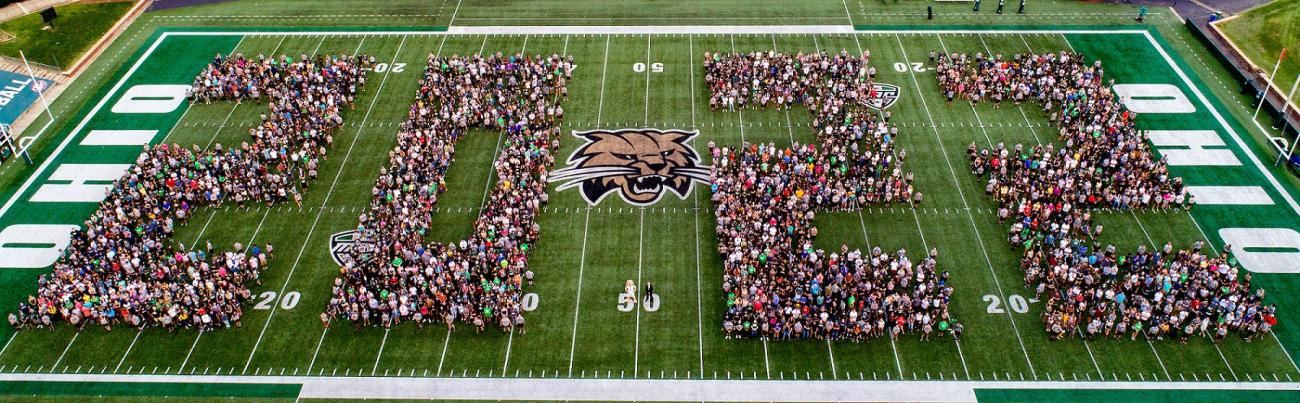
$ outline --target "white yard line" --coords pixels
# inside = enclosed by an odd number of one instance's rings
[[[1035,140],[1038,145],[1042,145],[1042,142],[1023,108],[1023,105],[1016,105],[1017,109],[1019,110],[1026,125],[1029,129]],[[1031,54],[1035,52],[1034,51],[1022,34],[1017,34]],[[989,50],[987,44],[983,42],[985,41],[981,35],[981,42],[984,43],[986,50]]]
[[[1093,363],[1095,369],[1101,378],[1101,379],[1105,379],[1105,375],[1098,363],[1087,339],[1083,337],[1082,331],[1076,328],[1076,331],[1079,333],[1080,339],[1083,343],[1092,363]],[[1147,344],[1150,344],[1149,339]],[[1163,362],[1162,364],[1161,364],[1163,369]],[[1159,357],[1156,358],[1159,360]],[[1167,376],[1167,369],[1166,374]]]
[[[313,353],[312,358],[307,369],[307,374],[310,375],[312,369],[314,369],[314,365],[317,359],[320,350],[323,344],[323,341],[330,328],[327,327],[323,329],[317,345]]]
[[[764,359],[766,375],[767,379],[771,379],[771,372],[767,337],[761,337],[764,355]]]
[[[634,378],[639,377],[639,351],[640,317],[644,301],[636,294],[629,296],[638,302],[633,304],[635,311],[635,322],[634,357]],[[643,281],[644,247],[645,207],[640,207],[640,214],[637,277],[636,284],[643,289],[645,285]],[[637,293],[641,293],[638,288]]]
[[[739,127],[739,131],[742,142],[742,148],[747,142],[745,139],[745,126],[743,116],[743,114],[744,106],[736,108],[736,112],[738,113]],[[733,54],[736,53],[735,39],[734,34],[730,36],[731,45]]]
[[[180,124],[191,109],[193,102],[187,102],[185,111],[183,111],[181,118],[177,121],[160,142],[164,144]],[[189,250],[193,250],[195,246],[201,240],[203,235],[218,211],[214,208],[211,214],[198,234],[195,240],[190,246]],[[247,36],[243,35],[232,50],[226,54],[228,56],[236,52]],[[221,124],[224,126],[239,104],[237,103],[232,109],[229,115],[227,115],[226,120]],[[208,146],[210,146],[212,141],[209,141]],[[213,137],[215,140],[216,133]],[[218,128],[218,133],[221,131]]]
[[[201,240],[207,229],[210,225],[215,216],[219,212],[218,208],[213,206],[209,206],[211,213],[205,223],[201,228],[194,241],[189,246],[188,250],[193,251]]]
[[[904,378],[903,370],[901,366],[901,360],[898,354],[895,340],[891,333],[890,341],[900,379]],[[862,233],[868,249],[872,247],[866,229],[864,217],[861,208],[858,212]],[[969,370],[962,351],[958,342],[959,355],[963,365],[964,370],[969,380]],[[922,252],[928,256],[929,246],[925,241],[923,232],[920,233],[925,250]],[[918,232],[921,228],[919,221],[919,217],[916,217],[916,211],[913,207],[912,212],[917,221]],[[855,34],[855,42],[858,48],[859,54],[864,52],[857,40]]]
[[[445,362],[446,354],[452,333],[451,329],[449,328],[446,335],[444,339],[444,344],[438,366],[436,374],[437,376],[441,376],[444,362]]]
[[[175,123],[171,129],[170,128],[168,132],[159,142],[159,144],[165,144],[170,137],[182,123],[190,110],[192,109],[194,102],[186,102],[186,107],[179,119]]]
[[[578,284],[575,298],[574,317],[571,335],[571,341],[568,370],[568,375],[571,379],[573,373],[573,367],[576,351],[576,341],[580,312],[583,278],[585,270],[585,259],[589,234],[589,226],[591,210],[591,205],[586,205],[585,212],[583,238],[580,255]],[[596,121],[596,127],[600,127],[602,116],[608,61],[610,38],[608,35],[606,39],[604,60],[602,66],[602,74]]]
[[[1105,375],[1100,367],[1098,362],[1088,340],[1084,335],[1081,329],[1076,328],[1076,332],[1078,333],[1093,364],[1094,368],[1102,379],[1105,379]],[[1033,124],[1028,118],[1021,105],[1016,105],[1023,118],[1026,125],[1033,135],[1037,145],[1042,145],[1041,141],[1033,128]],[[990,58],[992,58],[993,53],[984,39],[983,35],[977,35]],[[1020,38],[1030,52],[1033,53],[1033,50],[1023,36],[1018,34]],[[1169,377],[1168,371],[1165,370],[1166,377]],[[1164,367],[1163,362],[1161,362],[1162,370]],[[1157,360],[1161,361],[1157,353]],[[1151,350],[1155,352],[1153,345]],[[983,123],[981,122],[981,128],[983,128]],[[1147,344],[1151,345],[1149,339]],[[978,122],[978,113],[976,116]]]
[[[828,338],[826,341],[829,360],[832,373],[834,379],[838,379],[838,373],[835,361],[832,343]],[[792,120],[788,109],[785,109],[784,113],[787,121],[787,129],[791,144],[791,148],[796,146],[796,142],[794,138]],[[775,34],[771,35],[774,51],[778,51],[778,47]],[[865,234],[865,227],[864,229],[864,236]]]
[[[1171,377],[1169,372],[1165,366],[1160,356],[1154,347],[1154,345],[1148,338],[1147,343],[1155,356],[1162,370],[1166,376],[1167,380],[1172,381],[1172,377]],[[1104,374],[1102,378],[1104,380]]]
[[[510,330],[508,343],[507,344],[507,348],[502,369],[502,377],[506,377],[506,372],[509,366],[510,356],[512,345],[513,337],[515,333],[513,326]]]
[[[701,254],[700,245],[699,204],[698,195],[693,193],[692,197],[694,209],[692,213],[695,227],[694,235],[695,241],[695,254],[697,301],[697,337],[699,357],[699,377],[704,378],[704,362],[702,316],[702,285]],[[697,123],[696,118],[696,99],[695,68],[693,56],[693,36],[688,36],[688,54],[690,68],[686,69],[689,73],[691,93],[691,128],[695,128]],[[693,147],[696,142],[695,138],[691,139]]]
[[[65,357],[67,353],[78,338],[81,332],[76,332],[73,337],[57,359],[53,366],[50,368],[52,373],[58,366]]]
[[[6,352],[8,348],[13,341],[17,336],[19,332],[19,330],[15,330],[7,341],[1,349],[0,347],[0,356],[3,356],[4,352]]]
[[[313,58],[318,54],[319,50],[326,38],[325,36],[322,36],[320,40],[314,49],[311,55],[312,59]]]
[[[791,147],[796,147],[796,142],[794,138],[792,120],[788,108],[784,108],[784,112],[787,122],[787,129],[789,138],[791,143]],[[778,52],[778,48],[776,40],[776,34],[771,35],[773,46],[773,50]]]
[[[916,208],[910,208],[925,250],[924,252],[928,255],[930,248],[925,238]],[[969,368],[962,349],[960,341],[954,337],[953,340],[959,353],[959,357],[961,360],[965,376],[967,380],[971,380]]]
[[[958,190],[968,220],[975,235],[987,267],[997,289],[1000,299],[1006,300],[995,270],[983,242],[969,205],[964,196],[964,191],[961,190],[960,181],[947,153],[937,126],[924,98],[923,91],[918,91],[918,96],[925,111],[936,140],[940,147],[943,156],[954,184],[954,189]],[[1010,310],[1008,310],[1007,315],[1028,366],[1036,381],[1038,377],[1018,329]],[[906,63],[910,66],[910,60],[906,54],[906,48],[903,44],[899,35],[894,34]],[[909,69],[909,73],[916,88],[921,88],[914,72]]]
[[[630,296],[640,302],[633,305],[636,309],[636,329],[634,345],[634,378],[639,377],[640,316],[644,306],[650,300],[641,298],[637,295]],[[649,127],[650,95],[650,78],[653,70],[651,66],[651,35],[646,35],[647,39],[645,94],[644,116],[643,127]],[[642,290],[646,286],[643,279],[644,249],[645,207],[640,207],[640,213],[638,259],[637,284]]]
[[[124,363],[126,358],[128,357],[134,346],[143,332],[143,330],[138,330],[136,335],[122,356],[114,370],[114,373],[116,373]]]
[[[649,123],[650,97],[650,81],[653,69],[649,67],[652,65],[651,60],[651,52],[652,54],[651,41],[652,35],[646,35],[647,41],[647,49],[645,66],[646,66],[645,72],[646,76],[645,81],[645,93],[644,100],[645,104],[644,109],[644,117],[643,126],[648,127]]]
[[[838,380],[838,375],[831,341],[828,338],[826,341],[828,354],[832,372],[833,376],[833,380]]]
[[[1072,45],[1068,39],[1068,37],[1066,37],[1064,32],[1061,32],[1060,35],[1069,48],[1070,48],[1071,52],[1075,52],[1075,50]]]
[[[322,208],[318,211],[289,272],[277,295],[283,295],[295,272],[308,245],[325,210],[324,207],[332,196],[334,190],[347,166],[348,161],[357,141],[365,130],[365,124],[378,101],[392,69],[385,72],[374,97],[363,118],[360,126],[355,134],[332,183],[321,206]],[[272,308],[244,367],[241,373],[246,373],[251,363],[280,304],[273,304]],[[390,65],[396,61],[408,37],[404,35],[393,56]]]
[[[391,329],[391,327],[385,329],[384,336],[375,359],[371,374],[373,377],[376,373],[384,350],[386,346],[386,342],[388,339]]]
[[[170,137],[176,130],[176,128],[181,126],[181,122],[183,122],[185,117],[191,109],[194,103],[195,102],[191,101],[186,103],[186,108],[179,119],[178,119],[173,126],[163,138],[159,142],[159,144],[165,144]],[[227,56],[235,53],[248,35],[243,35],[232,50],[226,53]]]
[[[237,101],[217,128],[210,139],[204,147],[203,150],[208,150],[219,136],[220,133],[228,123],[233,114],[238,108],[242,103],[242,101]]]
[[[194,350],[202,336],[204,332],[203,330],[200,330],[197,335],[182,363],[178,369],[178,374],[187,364],[191,357]]]
[[[1235,371],[1229,363],[1219,347],[1218,344],[1214,344],[1216,350],[1225,364],[1229,370],[1235,381],[1239,379]]]
[[[454,22],[458,14],[459,9],[463,1],[464,0],[458,0],[457,6],[456,7],[453,12],[453,14],[450,19],[448,23],[449,28],[454,25]]]
[[[308,375],[311,372],[317,359],[324,340],[330,327],[325,327],[322,331],[321,335],[318,340],[318,344],[315,348],[307,370]],[[251,245],[265,220],[270,213],[270,209],[268,208],[262,219],[262,222],[259,222],[258,229],[255,230],[254,237],[249,241],[249,245]],[[359,54],[366,37],[362,36],[352,54],[354,57]],[[323,37],[321,41],[317,46],[317,51],[325,39]],[[439,56],[441,52],[441,44],[440,42],[439,51]],[[446,36],[444,36],[441,42],[445,42]],[[313,57],[317,54],[314,50]],[[358,135],[360,132],[359,128]]]
[[[503,378],[506,374],[506,370],[508,367],[512,350],[513,338],[515,331],[514,326],[511,326],[509,336],[507,342],[507,348],[505,353],[502,374]],[[524,40],[521,46],[520,53],[524,59],[528,59],[526,51],[529,35],[524,35]],[[489,170],[488,182],[491,183],[491,173],[495,171],[495,165],[496,155],[499,155],[501,146],[498,142],[498,147],[494,154],[494,164]],[[485,204],[488,193],[485,188],[483,203],[480,206],[480,213],[485,209]]]
[[[987,144],[992,148],[993,144],[982,121],[977,109],[973,103],[966,101],[966,102],[971,108],[983,135],[986,139]],[[942,35],[936,35],[946,55],[951,55],[943,42]],[[920,87],[918,87],[918,91],[920,91]],[[992,58],[990,54],[989,58]],[[981,37],[980,36],[982,42],[982,35]]]
[[[206,152],[208,148],[212,148],[212,143],[217,142],[217,136],[221,136],[221,130],[226,129],[226,123],[230,123],[230,117],[235,115],[235,110],[239,109],[239,105],[243,105],[243,101],[241,100],[235,102],[234,108],[230,108],[230,113],[226,113],[226,119],[221,121],[221,125],[217,126],[217,130],[212,132],[212,138],[208,140],[208,144],[202,147]],[[290,37],[288,35],[279,36],[279,41],[276,45],[276,47],[270,51],[270,57],[274,58],[281,45],[285,44],[285,39]],[[321,42],[324,42],[326,36],[321,36]],[[241,38],[239,42],[243,42]]]
[[[1133,210],[1129,209],[1130,214],[1138,225],[1150,245],[1154,249],[1158,249],[1157,245],[1153,240],[1143,224],[1141,222],[1139,218]],[[1150,337],[1144,334],[1147,342],[1156,359],[1166,376],[1170,381],[1172,379],[1157,350],[1155,349]],[[1228,363],[1225,356],[1223,359],[1226,366],[1228,366],[1231,372],[1231,367]],[[1219,349],[1218,345],[1214,344],[1215,350]],[[1220,350],[1219,354],[1222,358],[1222,353]],[[1234,372],[1234,378],[1236,376]]]
[[[899,377],[899,379],[903,379],[904,374],[893,333],[890,331],[889,337],[890,343]],[[871,243],[866,229],[864,217],[862,210],[860,208],[857,213],[859,217],[860,227],[864,241],[866,245],[866,250],[871,251]],[[928,254],[928,247],[926,252]]]
[[[848,21],[850,26],[854,26],[852,15],[847,4],[847,0],[842,0],[842,3],[844,7]]]

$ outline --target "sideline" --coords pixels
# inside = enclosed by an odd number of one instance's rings
[[[1070,382],[1048,381],[789,381],[598,379],[478,378],[365,377],[223,376],[46,374],[0,374],[0,381],[103,382],[139,383],[146,382],[169,382],[215,384],[302,384],[299,398],[348,399],[453,399],[476,400],[589,400],[611,401],[626,400],[676,401],[890,401],[975,402],[977,389],[1120,390],[1215,390],[1300,391],[1300,384],[1277,382]]]

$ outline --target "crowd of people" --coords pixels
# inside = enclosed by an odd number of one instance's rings
[[[1193,203],[1180,178],[1170,176],[1167,164],[1150,150],[1145,133],[1135,127],[1136,113],[1127,109],[1112,92],[1100,62],[1087,63],[1081,54],[1066,52],[1016,55],[1009,59],[981,53],[941,55],[937,63],[939,87],[949,97],[976,104],[983,102],[1037,102],[1057,128],[1057,139],[1065,144],[1059,149],[1046,145],[980,148],[972,143],[968,150],[973,173],[987,181],[986,192],[1000,203],[999,218],[1012,223],[1007,237],[1014,247],[1023,248],[1022,265],[1026,285],[1047,301],[1043,316],[1045,329],[1052,338],[1077,337],[1179,338],[1182,342],[1197,334],[1220,341],[1230,332],[1237,332],[1249,340],[1267,332],[1276,324],[1275,305],[1263,303],[1264,290],[1251,288],[1251,275],[1240,268],[1232,257],[1230,244],[1217,254],[1205,251],[1200,241],[1187,250],[1176,250],[1170,243],[1155,251],[1143,247],[1126,254],[1109,245],[1102,247],[1096,240],[1103,227],[1094,222],[1090,209],[1187,208]]]
[[[336,56],[302,57],[295,61],[286,56],[249,58],[237,53],[231,56],[217,55],[194,81],[190,91],[191,102],[231,101],[264,103],[270,109],[250,132],[250,138],[236,147],[188,148],[173,144],[146,145],[133,166],[116,182],[83,228],[73,232],[70,243],[49,274],[40,276],[38,290],[8,318],[15,327],[49,327],[63,321],[75,326],[100,325],[109,330],[118,323],[134,327],[159,326],[170,331],[180,328],[215,329],[241,325],[242,304],[250,298],[249,284],[260,283],[259,274],[270,263],[272,246],[236,245],[229,251],[188,247],[173,240],[174,230],[202,207],[217,207],[230,198],[239,203],[278,203],[300,193],[316,175],[317,165],[329,148],[332,132],[342,125],[341,111],[352,106],[354,97],[365,82],[366,56]]]
[[[895,339],[904,333],[917,334],[923,340],[950,334],[959,338],[962,327],[947,310],[953,291],[946,272],[936,272],[936,249],[916,263],[902,250],[890,254],[877,247],[865,252],[844,247],[829,253],[812,246],[818,230],[812,225],[817,211],[848,211],[871,205],[920,203],[920,193],[913,188],[912,173],[901,168],[907,153],[893,150],[897,132],[880,113],[866,107],[875,95],[869,53],[851,54],[754,52],[743,54],[704,54],[705,81],[711,91],[710,106],[723,109],[803,106],[811,115],[818,143],[778,147],[773,144],[743,144],[739,149],[709,145],[714,167],[711,177],[720,253],[724,263],[723,287],[727,305],[722,328],[728,337],[860,340],[887,335]]]
[[[378,246],[374,251],[353,251],[355,256],[340,269],[329,304],[321,318],[326,327],[337,317],[350,321],[355,326],[392,326],[403,322],[442,323],[450,330],[458,323],[471,323],[478,332],[495,325],[506,331],[522,331],[525,322],[520,301],[525,282],[532,282],[532,272],[527,269],[527,256],[540,231],[535,217],[547,201],[546,180],[559,145],[559,124],[565,111],[558,105],[575,65],[569,57],[498,53],[487,55],[441,57],[432,54],[406,121],[399,126],[398,145],[389,154],[390,166],[382,170],[373,189],[369,211],[360,216],[357,228],[360,239]],[[467,239],[445,244],[425,241],[439,194],[446,190],[445,175],[453,159],[457,140],[469,134],[474,127],[500,132],[504,139],[494,166],[498,177]]]

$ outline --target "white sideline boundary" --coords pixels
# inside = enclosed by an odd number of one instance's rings
[[[170,382],[200,384],[298,384],[302,386],[298,398],[319,399],[421,399],[618,401],[622,400],[675,401],[784,401],[801,402],[856,401],[975,402],[977,389],[1064,390],[1191,390],[1227,391],[1231,390],[1286,391],[1300,390],[1300,384],[1279,382],[1084,382],[1042,381],[841,381],[721,380],[569,379],[507,378],[341,377],[273,376],[125,375],[56,374],[0,374],[0,381],[99,382],[135,383],[148,382]]]

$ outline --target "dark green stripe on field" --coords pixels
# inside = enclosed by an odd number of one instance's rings
[[[301,390],[301,384],[220,384],[148,382],[59,382],[37,381],[9,381],[0,383],[0,397],[43,396],[117,396],[144,397],[209,397],[216,396],[238,398],[295,398]]]
[[[1058,389],[976,389],[976,395],[978,402],[1028,402],[1051,401],[1090,402],[1165,402],[1176,401],[1184,403],[1201,402],[1251,402],[1274,401],[1300,401],[1300,391],[1230,390],[1207,390],[1201,389],[1185,390],[1123,390],[1101,389],[1080,390]]]

